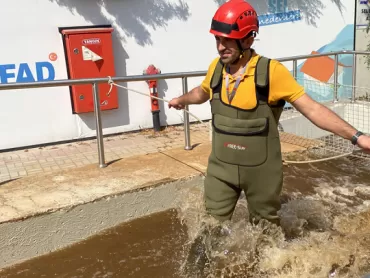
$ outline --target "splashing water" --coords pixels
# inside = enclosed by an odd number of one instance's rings
[[[370,270],[370,217],[369,201],[370,197],[370,189],[366,186],[355,182],[351,176],[343,176],[336,178],[330,177],[330,181],[316,173],[316,179],[317,183],[311,194],[290,194],[290,200],[283,204],[279,214],[281,218],[281,227],[276,226],[264,221],[255,226],[249,224],[247,206],[244,194],[240,198],[232,220],[220,223],[204,213],[203,204],[202,188],[194,188],[187,192],[187,200],[178,213],[187,227],[189,240],[186,247],[189,251],[179,275],[183,277],[275,277],[279,278],[300,277],[364,277]],[[315,169],[322,173],[323,169]]]

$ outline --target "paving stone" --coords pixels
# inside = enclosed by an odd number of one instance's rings
[[[93,164],[97,165],[99,161],[98,156],[96,139],[90,140],[37,148],[33,148],[11,152],[5,152],[0,155],[0,183],[11,179],[39,173],[57,171],[61,169],[75,168],[81,166]],[[184,145],[184,129],[182,125],[177,127],[167,127],[163,132],[155,133],[151,130],[144,131],[141,133],[129,133],[112,136],[104,139],[105,155],[107,162],[132,156],[142,154],[153,153],[166,150]],[[191,136],[192,144],[204,142],[208,142],[208,124],[198,125],[196,124],[191,126]]]

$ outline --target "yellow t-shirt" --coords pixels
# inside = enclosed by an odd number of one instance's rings
[[[270,84],[269,99],[269,104],[276,105],[281,98],[289,103],[293,102],[304,94],[304,89],[294,78],[290,73],[287,68],[278,61],[272,59],[270,63],[270,69],[269,80]],[[257,102],[254,78],[254,74],[259,55],[254,53],[247,66],[246,72],[242,75],[240,83],[235,95],[230,105],[243,109],[252,109],[256,107]],[[210,95],[210,99],[212,99],[212,90],[210,87],[210,82],[218,60],[216,57],[210,65],[206,76],[201,85],[201,88]],[[226,72],[224,67],[223,76],[221,98],[224,103],[230,104],[226,93],[225,80]],[[229,90],[231,93],[237,79],[229,75]]]

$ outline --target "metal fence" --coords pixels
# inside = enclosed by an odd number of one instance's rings
[[[101,121],[101,115],[99,94],[98,87],[98,83],[106,83],[111,79],[107,78],[70,79],[50,81],[26,83],[20,83],[0,84],[0,90],[25,89],[47,87],[55,87],[77,85],[91,84],[94,104],[94,112],[96,124],[96,132],[98,149],[99,163],[99,167],[103,168],[106,167],[103,137],[103,129]],[[326,53],[294,56],[275,59],[281,62],[293,62],[293,76],[297,79],[297,72],[298,68],[297,64],[298,60],[327,56],[334,56],[335,65],[334,74],[334,97],[333,101],[337,101],[338,85],[338,75],[339,55],[353,55],[353,84],[356,84],[356,63],[357,55],[370,55],[370,52],[360,51],[344,51],[330,52]],[[149,75],[141,75],[117,77],[111,77],[112,82],[128,82],[182,78],[182,90],[185,95],[188,91],[188,78],[195,77],[201,77],[206,75],[207,71],[195,71],[191,72],[185,72]],[[188,150],[192,150],[190,134],[190,129],[189,114],[185,112],[184,113],[185,149]],[[352,97],[352,101],[355,101],[356,94],[355,90],[355,86],[353,86]],[[185,108],[187,111],[188,107]]]

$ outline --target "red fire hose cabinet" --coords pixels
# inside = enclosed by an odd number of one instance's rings
[[[72,79],[91,78],[105,78],[109,76],[115,76],[114,58],[112,42],[112,36],[113,28],[109,27],[102,27],[82,28],[71,27],[67,28],[60,28],[60,31],[63,36],[67,66],[68,78]],[[90,112],[94,111],[92,88],[91,84],[85,85],[75,85],[71,86],[71,97],[73,113],[77,114]],[[110,87],[108,83],[102,83],[98,85],[100,100],[100,106],[101,110],[109,110],[118,108],[118,100],[117,89],[114,85],[109,93]]]

